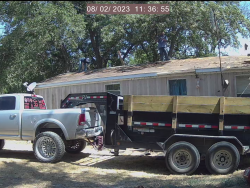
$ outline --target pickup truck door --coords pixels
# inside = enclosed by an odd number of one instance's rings
[[[20,111],[19,96],[1,96],[0,99],[0,138],[5,139],[10,139],[8,138],[15,139],[20,139],[19,132],[19,128],[20,122],[19,117],[20,119]]]

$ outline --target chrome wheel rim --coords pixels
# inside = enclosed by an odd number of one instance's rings
[[[45,158],[49,159],[55,157],[56,153],[56,145],[55,141],[51,138],[46,136],[39,138],[37,142],[38,148],[39,153]]]
[[[192,156],[190,152],[186,150],[177,150],[173,156],[173,161],[174,165],[178,167],[179,168],[184,169],[189,167],[191,163],[192,159]]]
[[[220,169],[224,169],[229,168],[232,164],[232,157],[231,153],[227,152],[229,151],[223,150],[219,150],[221,151],[217,151],[214,155],[213,160],[213,162],[216,168]]]

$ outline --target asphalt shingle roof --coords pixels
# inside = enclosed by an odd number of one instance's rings
[[[94,70],[89,71],[85,73],[83,72],[79,73],[73,72],[62,74],[52,78],[46,80],[38,84],[39,85],[68,82],[74,81],[91,79],[112,77],[119,76],[123,76],[139,74],[148,73],[167,73],[171,74],[185,72],[191,72],[195,71],[195,69],[216,68],[220,67],[219,61],[219,57],[206,57],[202,58],[198,58],[177,60],[173,60],[166,62],[157,62],[139,66],[123,66],[107,68]],[[246,69],[250,69],[250,56],[221,56],[222,66],[225,69],[237,69],[241,68]]]

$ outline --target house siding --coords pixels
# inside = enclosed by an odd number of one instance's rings
[[[119,83],[120,85],[121,95],[169,95],[169,86],[168,81],[174,79],[186,79],[187,89],[187,96],[221,96],[221,78],[220,73],[211,73],[209,74],[199,74],[199,89],[196,88],[197,83],[197,79],[195,75],[190,75],[174,76],[163,76],[159,77],[138,79],[128,80],[120,80],[116,82],[107,82],[93,83],[74,85],[53,87],[49,88],[36,88],[35,90],[36,94],[42,95],[45,99],[48,109],[60,108],[61,99],[64,99],[68,94],[73,93],[84,93],[101,92],[105,92],[105,85],[108,84]],[[236,97],[236,76],[243,75],[250,75],[250,70],[246,71],[238,72],[223,73],[224,79],[229,80],[229,85],[225,93],[225,97]]]

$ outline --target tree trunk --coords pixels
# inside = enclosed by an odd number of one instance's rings
[[[155,47],[155,43],[153,43],[155,42],[151,43],[149,47],[150,49],[151,57],[150,62],[154,62],[158,61],[158,52],[157,54],[158,48]]]
[[[108,60],[110,59],[103,57],[102,58],[102,68],[106,68],[107,66]]]
[[[183,27],[178,28],[175,32],[175,35],[172,37],[169,50],[168,55],[170,57],[172,57],[174,48],[175,46],[175,44],[179,34],[183,29]]]
[[[67,49],[64,43],[62,45],[63,54],[65,61],[66,68],[66,72],[69,71],[71,71],[71,68],[70,57],[69,57]]]
[[[97,64],[97,68],[103,68],[103,59],[100,54],[99,46],[97,44],[97,40],[95,39],[96,33],[93,31],[89,29],[89,31],[91,42],[95,55]]]

